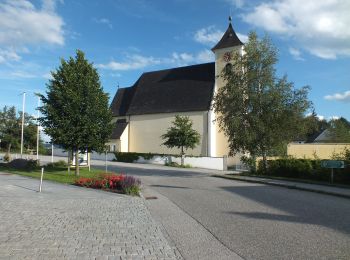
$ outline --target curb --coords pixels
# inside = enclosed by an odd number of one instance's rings
[[[323,194],[335,196],[345,198],[350,199],[350,195],[335,192],[320,190],[318,189],[306,188],[295,185],[284,184],[280,183],[268,182],[270,181],[256,180],[248,179],[236,177],[230,177],[222,175],[213,175],[211,176],[225,179],[235,180],[245,182],[256,183],[269,185],[274,186],[282,187],[290,189],[294,189],[299,190],[306,191]]]

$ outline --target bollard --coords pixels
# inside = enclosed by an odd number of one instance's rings
[[[39,192],[43,191],[42,190],[42,186],[43,178],[44,168],[41,168],[41,176],[40,181]]]

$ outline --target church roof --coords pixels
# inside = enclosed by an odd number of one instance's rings
[[[235,32],[232,26],[231,21],[228,28],[221,39],[212,49],[212,51],[214,51],[218,49],[220,49],[237,46],[243,45],[243,44],[238,37]]]
[[[119,89],[116,94],[111,104],[111,108],[114,116],[136,115],[162,113],[200,111],[205,111],[209,110],[214,88],[215,80],[215,63],[202,64],[144,73],[132,87]]]
[[[117,120],[117,122],[116,122],[114,127],[112,131],[111,139],[120,139],[120,138],[128,124],[125,119],[120,119],[122,120]]]

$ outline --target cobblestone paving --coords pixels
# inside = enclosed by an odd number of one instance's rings
[[[14,175],[8,175],[0,173],[0,259],[148,259],[182,259],[177,250],[169,245],[158,226],[153,220],[142,199],[138,198],[71,186],[44,182],[42,193],[35,192],[38,188],[38,180],[29,179]]]

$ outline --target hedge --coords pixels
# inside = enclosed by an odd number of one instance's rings
[[[326,169],[321,167],[321,160],[299,159],[287,159],[283,159],[269,160],[267,166],[267,171],[264,173],[261,160],[258,165],[258,169],[257,173],[261,175],[266,175],[271,176],[293,178],[314,180],[321,181],[329,182],[331,177],[331,169]],[[345,161],[346,168],[342,169],[334,169],[334,182],[342,184],[350,184],[350,161]]]

